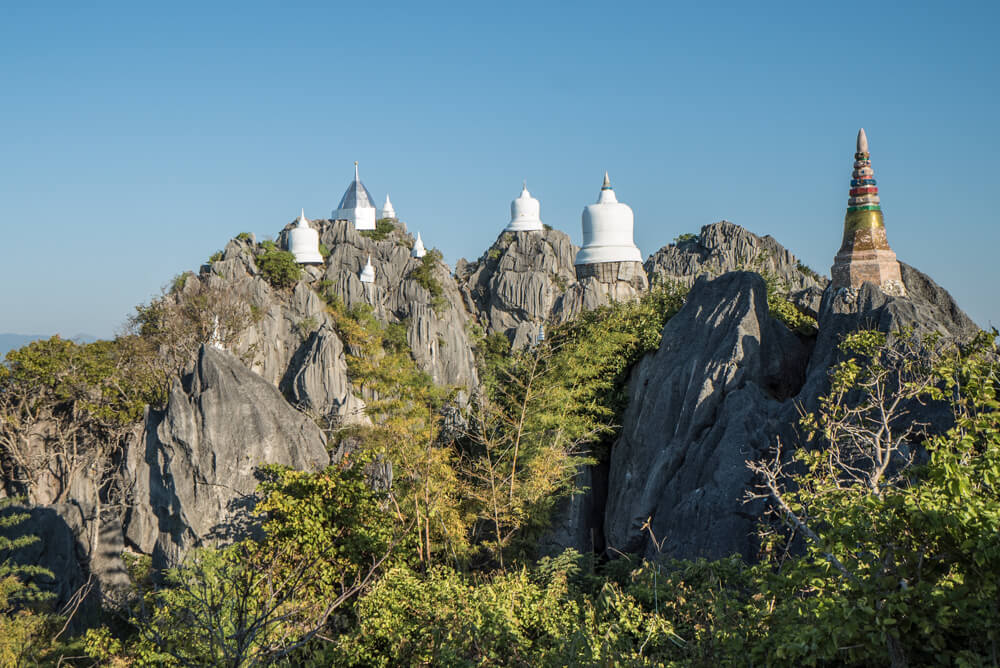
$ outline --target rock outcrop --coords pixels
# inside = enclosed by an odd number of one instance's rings
[[[721,557],[736,552],[752,557],[753,545],[748,526],[752,511],[743,506],[743,497],[753,478],[744,463],[764,453],[778,424],[789,416],[782,403],[799,388],[789,386],[789,379],[802,378],[807,361],[807,350],[785,326],[769,317],[765,282],[756,274],[736,271],[709,282],[704,276],[694,284],[685,307],[666,324],[659,350],[643,359],[630,376],[630,402],[624,417],[621,436],[612,449],[607,504],[604,527],[609,547],[620,551],[656,553],[653,538],[663,552],[673,556]]]
[[[651,255],[645,263],[645,269],[651,281],[673,281],[690,286],[700,276],[716,277],[728,272],[742,270],[771,273],[788,286],[793,303],[813,317],[817,315],[823,291],[828,280],[800,263],[796,257],[770,236],[760,237],[726,220],[703,227],[697,237],[665,246]]]
[[[632,372],[629,383],[630,398],[620,438],[613,448],[604,523],[609,548],[679,558],[722,557],[736,552],[754,558],[754,530],[762,506],[744,503],[744,493],[753,483],[745,461],[763,457],[779,438],[791,449],[799,441],[795,429],[799,407],[812,411],[829,387],[828,370],[840,359],[838,346],[845,333],[867,327],[890,333],[911,327],[917,334],[935,332],[960,342],[971,338],[979,330],[947,293],[921,272],[902,264],[901,269],[908,297],[889,296],[870,283],[855,291],[826,289],[819,312],[819,333],[811,349],[767,314],[765,284],[758,275],[735,271],[710,281],[698,278],[683,309],[666,324],[659,350],[643,359]],[[949,425],[949,414],[932,405],[914,408],[914,418],[941,430]]]
[[[321,227],[320,239],[331,251],[322,278],[328,281],[334,294],[348,306],[363,304],[371,306],[379,319],[386,323],[406,322],[408,341],[417,364],[439,384],[471,389],[478,384],[474,358],[466,327],[469,318],[456,282],[447,266],[430,253],[423,258],[412,258],[409,253],[414,241],[401,223],[383,239],[377,240],[361,234],[348,221],[313,221]],[[363,284],[357,276],[370,255],[375,271],[375,283]],[[428,273],[421,275],[424,264],[431,266]]]
[[[319,469],[329,463],[323,435],[313,422],[290,406],[274,385],[252,372],[230,354],[203,345],[194,372],[172,385],[164,412],[150,411],[143,440],[134,443],[127,453],[127,474],[133,487],[132,504],[126,523],[126,536],[142,553],[153,554],[155,564],[176,564],[187,550],[207,540],[232,538],[244,532],[257,482],[254,469],[263,464],[280,464],[307,470]]]
[[[476,315],[486,334],[505,333],[516,349],[529,344],[537,334],[539,325],[544,322],[560,322],[566,319],[563,297],[576,282],[573,262],[578,249],[565,233],[550,228],[540,231],[503,233],[475,264],[460,260],[455,270],[468,309]]]

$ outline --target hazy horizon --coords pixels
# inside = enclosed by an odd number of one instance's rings
[[[595,200],[606,169],[619,197],[636,211],[635,236],[644,258],[681,235],[723,218],[777,241],[825,276],[840,245],[857,128],[866,127],[890,243],[900,259],[928,274],[982,327],[1000,323],[997,251],[1000,235],[992,192],[1000,173],[995,157],[1000,93],[994,84],[1000,53],[994,35],[1000,8],[987,2],[918,8],[904,3],[853,8],[784,4],[663,7],[659,4],[577,4],[570,9],[524,3],[499,6],[411,4],[285,9],[252,4],[143,6],[108,3],[99,12],[78,6],[12,6],[0,31],[3,90],[13,103],[0,106],[5,142],[0,168],[0,216],[6,236],[0,272],[0,330],[12,332],[82,332],[111,337],[132,311],[182,271],[194,270],[240,231],[273,237],[304,208],[310,218],[328,218],[352,176],[354,160],[379,206],[388,192],[401,219],[449,262],[480,257],[504,227],[523,179],[541,203],[541,220],[581,243],[580,211]]]

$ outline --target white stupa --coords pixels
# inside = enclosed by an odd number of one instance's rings
[[[297,263],[304,264],[321,264],[325,261],[319,251],[319,235],[317,230],[313,229],[304,215],[303,209],[293,228],[289,232],[287,239],[288,250],[294,255]]]
[[[366,264],[359,275],[360,281],[363,283],[374,283],[375,279],[375,270],[371,262],[370,254]]]
[[[411,257],[416,258],[423,258],[426,254],[426,250],[422,241],[420,233],[418,232],[416,240],[411,251]]]
[[[384,205],[381,211],[380,219],[396,219],[397,216],[389,197],[389,194],[387,193]]]
[[[598,203],[586,206],[582,214],[583,244],[576,256],[575,265],[584,265],[620,262],[642,262],[641,254],[633,241],[634,214],[630,207],[623,203],[618,202],[606,172]]]
[[[376,226],[376,212],[371,195],[359,178],[357,161],[355,163],[355,177],[345,192],[337,209],[333,211],[332,216],[333,220],[347,220],[353,222],[356,230],[373,230]]]
[[[511,219],[504,232],[513,232],[538,231],[543,230],[543,224],[540,218],[540,206],[539,201],[531,196],[524,183],[520,196],[511,202]]]

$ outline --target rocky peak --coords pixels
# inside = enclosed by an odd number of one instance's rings
[[[504,333],[517,348],[526,345],[536,334],[540,323],[552,320],[561,321],[563,296],[576,281],[573,263],[578,249],[564,232],[552,229],[539,231],[502,233],[488,250],[475,263],[459,262],[456,273],[467,306],[477,317],[486,334]]]

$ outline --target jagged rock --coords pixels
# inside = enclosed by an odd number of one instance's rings
[[[744,461],[757,457],[768,448],[776,421],[788,418],[781,401],[793,391],[789,386],[802,377],[807,357],[803,346],[791,332],[768,315],[765,282],[756,274],[736,271],[709,282],[704,276],[694,284],[684,308],[665,325],[660,348],[637,364],[629,383],[631,400],[624,417],[621,437],[612,449],[605,531],[609,548],[626,552],[656,553],[653,536],[663,552],[676,557],[722,557],[736,552],[752,557],[752,511],[743,506],[743,496],[752,479]]]
[[[321,228],[321,241],[331,249],[323,279],[330,281],[334,293],[348,306],[366,304],[372,307],[377,318],[386,323],[404,322],[407,326],[407,338],[418,366],[429,373],[436,383],[473,389],[478,383],[473,353],[466,330],[469,317],[463,305],[463,299],[448,267],[440,260],[431,267],[431,284],[441,289],[437,297],[414,274],[426,259],[411,258],[410,251],[413,241],[400,223],[384,240],[374,240],[361,234],[348,221],[313,221]],[[375,283],[363,285],[357,276],[370,255],[375,271]]]
[[[727,221],[705,225],[697,238],[665,246],[650,256],[644,265],[651,281],[675,281],[690,286],[700,275],[717,276],[727,272],[742,270],[773,273],[781,281],[785,283],[792,294],[792,302],[807,312],[818,307],[817,293],[810,290],[822,291],[829,281],[800,264],[797,258],[770,236],[760,237],[739,226]]]
[[[945,291],[920,272],[906,265],[900,266],[908,297],[890,297],[870,283],[855,291],[826,289],[819,312],[819,333],[812,352],[783,326],[767,316],[765,285],[755,274],[731,273],[711,281],[698,279],[681,311],[665,325],[660,350],[644,358],[631,373],[629,384],[630,402],[624,417],[622,433],[612,451],[608,498],[604,519],[609,549],[657,554],[653,538],[671,558],[720,557],[736,552],[754,557],[753,533],[762,505],[743,503],[744,492],[753,485],[745,461],[765,456],[780,437],[788,452],[799,442],[795,429],[799,407],[811,412],[829,387],[828,371],[839,359],[838,345],[846,332],[869,327],[888,333],[911,327],[919,334],[936,332],[957,340],[969,340],[979,330]],[[937,431],[949,427],[950,417],[939,405],[914,406],[912,416]]]
[[[127,474],[133,485],[133,504],[127,519],[126,536],[141,552],[153,554],[155,564],[176,564],[188,549],[207,540],[232,538],[243,533],[256,486],[255,468],[263,464],[282,464],[309,471],[329,464],[324,437],[314,423],[288,405],[275,387],[247,368],[229,353],[202,346],[194,372],[172,386],[164,412],[149,411],[143,440],[132,445],[126,455]]]
[[[578,249],[565,233],[551,228],[540,231],[512,233],[504,232],[474,265],[461,260],[455,271],[468,307],[477,316],[486,334],[501,332],[507,335],[516,348],[529,344],[537,332],[539,322],[563,320],[562,310],[563,294],[577,281],[573,263]]]
[[[297,370],[290,384],[292,396],[298,405],[337,424],[371,424],[364,412],[365,403],[355,396],[348,378],[343,344],[331,328],[325,325],[311,335],[301,356],[293,365]]]

